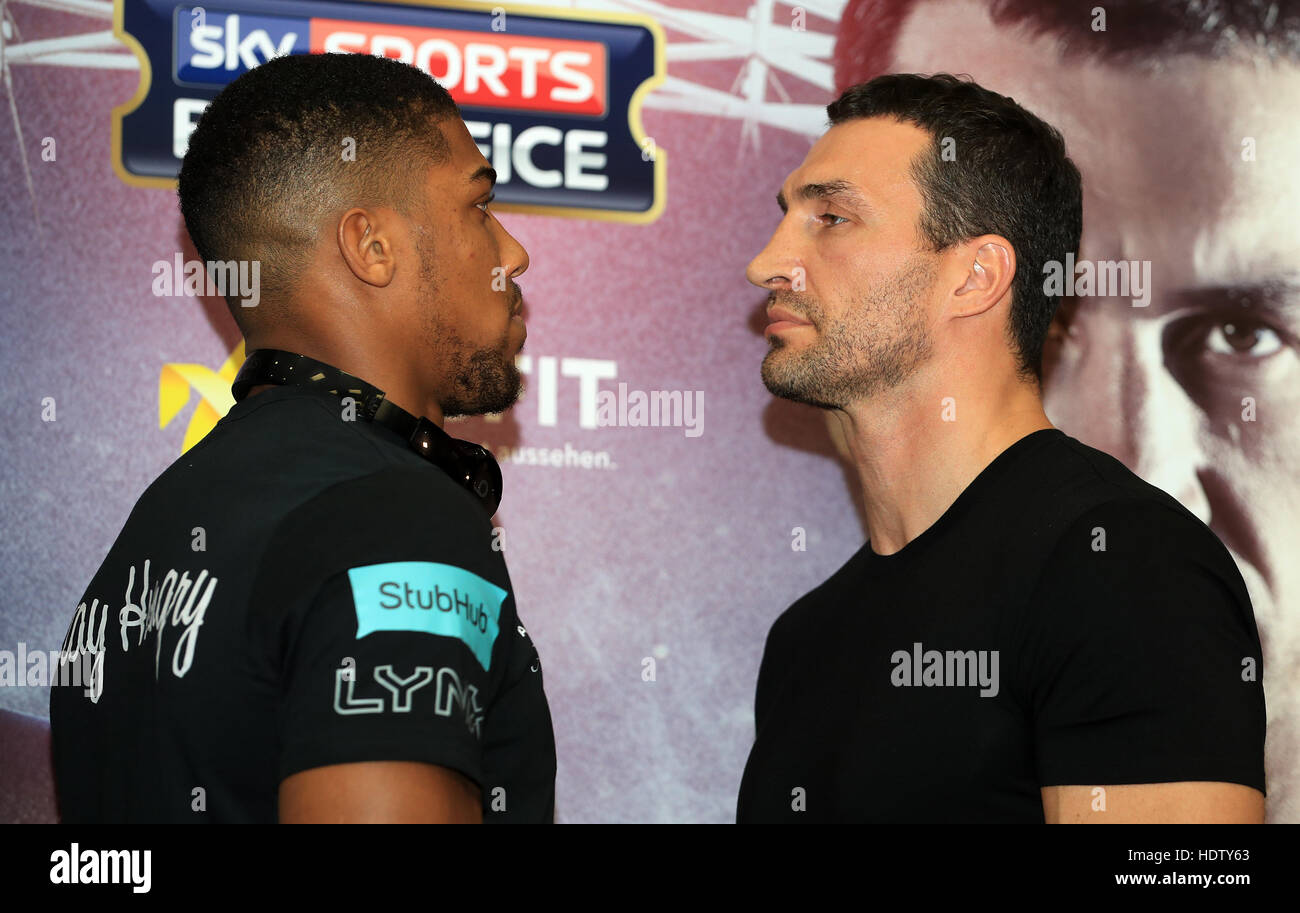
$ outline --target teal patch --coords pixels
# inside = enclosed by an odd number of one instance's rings
[[[357,639],[377,631],[412,631],[457,638],[466,644],[486,671],[490,667],[493,645],[498,634],[500,613],[507,591],[463,568],[440,563],[411,561],[378,564],[348,569],[357,617]]]

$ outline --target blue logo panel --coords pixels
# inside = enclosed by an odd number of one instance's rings
[[[309,52],[310,20],[303,18],[207,11],[202,7],[182,7],[176,10],[175,46],[176,80],[181,84],[223,86],[247,71],[277,56]]]
[[[220,0],[214,5],[168,0],[115,0],[115,34],[140,60],[142,82],[134,98],[113,110],[113,165],[127,183],[172,188],[199,116],[223,87],[242,74],[282,55],[329,52],[374,53],[402,59],[441,80],[457,100],[470,136],[497,173],[496,198],[501,209],[647,224],[657,219],[666,202],[666,154],[643,132],[641,109],[645,96],[667,76],[663,28],[650,16],[571,9],[510,11],[509,30],[500,32],[498,6],[442,5],[435,0],[400,2],[351,2],[340,0]]]
[[[457,638],[468,647],[485,671],[490,668],[492,651],[499,629],[500,610],[508,592],[467,569],[447,564],[414,561],[384,563],[348,569],[356,612],[358,640],[375,631],[408,631]]]

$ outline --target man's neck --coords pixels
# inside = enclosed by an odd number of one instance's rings
[[[361,379],[384,391],[386,400],[417,417],[424,416],[441,428],[444,423],[444,416],[439,404],[431,399],[427,401],[420,397],[413,383],[403,382],[398,373],[384,367],[382,362],[368,357],[363,351],[347,347],[340,349],[303,340],[279,340],[258,338],[255,345],[252,340],[246,341],[246,352],[250,353],[257,349],[277,349],[307,356],[323,362]],[[248,395],[253,396],[276,385],[262,384],[251,388]]]
[[[861,485],[872,551],[883,556],[897,552],[936,522],[975,478],[1004,450],[1033,431],[1054,427],[1047,418],[1037,391],[1020,383],[1003,390],[981,391],[981,396],[955,394],[949,407],[960,412],[946,414],[942,396],[911,397],[907,402],[864,402],[833,413],[838,419]]]

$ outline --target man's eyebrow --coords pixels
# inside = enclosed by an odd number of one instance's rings
[[[1231,306],[1266,308],[1287,315],[1293,319],[1300,318],[1300,284],[1292,276],[1240,282],[1224,282],[1206,286],[1176,289],[1171,296],[1172,302],[1186,307],[1209,308]]]
[[[824,182],[808,183],[797,188],[794,195],[799,200],[833,200],[837,198],[851,205],[862,208],[870,208],[861,191],[851,182],[843,180],[833,180]],[[789,208],[783,191],[777,193],[777,202],[783,213]]]
[[[1237,281],[1230,279],[1213,280],[1204,285],[1177,287],[1152,293],[1150,286],[1145,291],[1151,295],[1151,303],[1133,316],[1156,318],[1171,314],[1184,316],[1186,312],[1227,316],[1234,313],[1271,315],[1291,327],[1300,328],[1300,281],[1288,274],[1275,277]],[[1084,312],[1086,305],[1081,299],[1063,296],[1055,317],[1067,327]],[[1132,261],[1092,261],[1101,264],[1122,263],[1129,267],[1130,278]]]
[[[491,166],[485,165],[478,168],[469,178],[467,183],[474,183],[483,179],[489,180],[490,185],[494,186],[497,180],[497,172]]]

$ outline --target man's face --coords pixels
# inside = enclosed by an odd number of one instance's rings
[[[496,177],[459,118],[450,118],[439,125],[451,151],[449,160],[430,169],[424,190],[426,210],[423,224],[416,223],[416,248],[420,255],[419,298],[423,354],[427,361],[427,371],[437,372],[434,381],[438,400],[445,416],[503,412],[517,400],[523,383],[514,359],[526,340],[526,331],[522,315],[522,293],[513,278],[528,269],[528,254],[487,209]]]
[[[1146,480],[1172,494],[1210,526],[1231,551],[1248,585],[1263,641],[1269,716],[1270,814],[1300,818],[1300,574],[1300,344],[1300,120],[1300,67],[1171,58],[1158,77],[1095,60],[1063,61],[1051,43],[994,26],[982,4],[963,2],[924,4],[901,30],[892,70],[967,72],[987,88],[1009,95],[1060,129],[1083,176],[1084,225],[1080,259],[1151,262],[1150,304],[1135,308],[1130,297],[1067,298],[1044,353],[1044,404],[1049,417],[1066,432],[1117,457]]]
[[[772,394],[824,408],[842,408],[904,383],[931,353],[927,297],[936,276],[935,253],[923,250],[917,227],[922,203],[909,169],[914,158],[928,148],[931,140],[922,129],[890,119],[868,118],[833,126],[812,148],[802,165],[787,178],[777,200],[785,214],[766,248],[747,266],[748,281],[769,290],[767,339],[770,347],[762,366],[762,378]]]

